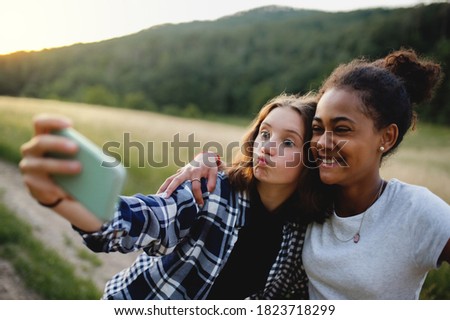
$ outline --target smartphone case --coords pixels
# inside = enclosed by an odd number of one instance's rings
[[[74,156],[70,157],[59,154],[51,154],[50,156],[61,158],[70,158],[80,161],[82,165],[82,170],[80,174],[74,175],[53,175],[52,177],[56,183],[60,185],[64,190],[81,203],[101,220],[106,221],[110,220],[113,216],[119,195],[122,191],[126,176],[126,171],[120,161],[106,154],[95,144],[76,130],[71,128],[63,129],[52,133],[69,138],[76,142],[79,147],[78,153]]]

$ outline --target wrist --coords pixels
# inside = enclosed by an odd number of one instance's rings
[[[56,199],[54,202],[50,203],[44,203],[38,200],[37,201],[40,205],[48,208],[53,208],[59,205],[59,204],[65,199],[61,197],[61,198]]]

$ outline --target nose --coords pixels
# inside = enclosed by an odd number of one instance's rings
[[[276,146],[275,142],[271,141],[272,140],[269,140],[261,142],[261,153],[270,155],[271,156],[275,155],[276,150]]]
[[[317,141],[317,149],[319,150],[332,149],[333,147],[333,132],[331,131],[325,131],[319,138]]]

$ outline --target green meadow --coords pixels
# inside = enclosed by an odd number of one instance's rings
[[[127,169],[127,181],[123,194],[144,193],[154,193],[166,178],[204,149],[214,149],[224,156],[224,161],[229,161],[236,150],[239,140],[246,128],[240,121],[233,124],[222,122],[183,118],[142,111],[54,101],[23,98],[0,97],[0,157],[14,163],[20,161],[20,145],[29,140],[32,134],[32,120],[35,115],[45,113],[65,115],[73,120],[75,128],[123,162]],[[90,299],[90,295],[85,293],[91,288],[82,278],[77,286],[73,285],[74,278],[70,266],[58,267],[67,273],[52,274],[52,281],[46,280],[53,266],[42,266],[42,255],[51,255],[54,266],[60,266],[57,253],[47,253],[47,248],[33,239],[29,227],[12,213],[0,205],[0,221],[8,221],[8,226],[2,224],[0,228],[0,256],[12,261],[14,266],[30,288],[44,288],[43,292],[39,292],[44,298],[55,299]],[[450,156],[450,128],[423,123],[418,123],[416,130],[409,133],[399,151],[384,162],[382,172],[386,179],[395,177],[406,182],[423,185],[450,203],[450,165],[447,160]],[[439,270],[430,272],[422,293],[421,299],[450,299],[450,267],[446,265]],[[57,287],[79,287],[79,296],[65,296],[57,291]],[[14,232],[31,235],[21,242],[12,236]],[[25,246],[34,250],[18,250]],[[41,282],[33,284],[34,279]],[[35,276],[29,277],[31,271]]]

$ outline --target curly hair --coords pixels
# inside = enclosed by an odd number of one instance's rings
[[[413,49],[402,49],[389,54],[384,58],[371,62],[365,59],[357,59],[337,67],[325,81],[319,91],[318,99],[330,88],[342,88],[356,91],[362,101],[364,112],[374,120],[375,128],[380,129],[392,124],[396,124],[399,130],[399,136],[394,146],[384,156],[394,151],[401,142],[407,131],[415,124],[416,114],[413,109],[413,105],[423,102],[431,98],[435,90],[443,78],[440,65],[431,61],[419,58]]]

